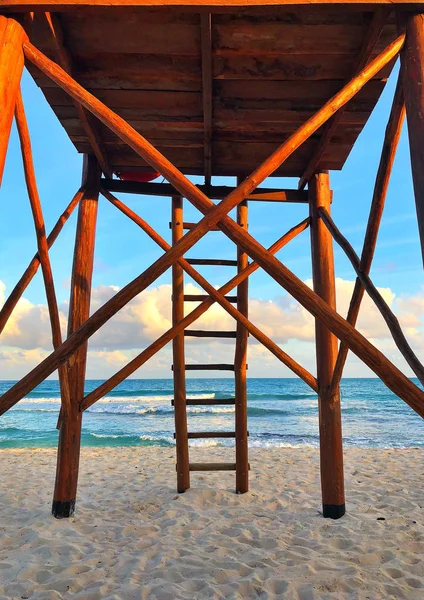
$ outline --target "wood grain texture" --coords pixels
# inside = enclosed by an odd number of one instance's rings
[[[85,196],[80,201],[73,263],[68,323],[68,339],[85,323],[89,316],[90,311],[91,289],[94,259],[94,251],[99,189],[101,172],[95,157],[91,155],[84,158],[83,177],[82,185],[86,188]],[[84,396],[84,390],[87,354],[87,341],[76,349],[69,357],[69,379],[71,395],[70,410],[67,418],[62,420],[60,425],[55,485],[52,510],[54,516],[60,518],[72,516],[75,506],[78,480],[82,419],[82,413],[80,409],[80,403]]]
[[[405,47],[401,55],[404,75],[404,86],[411,161],[416,207],[423,260],[424,262],[424,13],[411,16],[407,22],[407,34]]]
[[[185,353],[184,331],[175,336],[172,343],[173,355],[174,412],[175,426],[176,450],[177,490],[180,494],[190,488],[189,455],[187,427],[186,394]],[[172,266],[172,323],[174,327],[184,318],[184,272],[181,264],[177,263]],[[183,223],[183,200],[181,196],[172,196],[172,244],[176,243],[184,236]]]
[[[204,133],[204,165],[205,185],[211,185],[212,163],[212,69],[212,18],[210,14],[200,14],[201,41],[202,86],[203,113]]]
[[[340,394],[338,387],[333,393],[329,393],[336,361],[338,348],[337,337],[317,318],[315,324],[316,355],[318,387],[320,451],[322,503],[324,516],[330,516],[328,507],[344,507],[336,512],[344,512],[345,497],[344,492],[343,457]],[[320,218],[319,207],[330,210],[331,198],[328,173],[320,172],[313,175],[309,182],[311,238],[313,285],[315,293],[332,309],[336,311],[336,297],[333,248],[331,235]]]
[[[18,93],[21,77],[24,65],[24,57],[22,47],[23,43],[27,37],[25,32],[21,25],[13,19],[8,19],[0,14],[0,104],[1,108],[0,113],[0,187],[2,179],[15,107],[16,98]]]
[[[342,10],[336,6],[293,8],[281,6],[272,8],[248,7],[238,11],[196,12],[189,9],[142,7],[135,9],[112,7],[105,9],[87,8],[74,12],[62,12],[59,16],[68,51],[72,58],[74,78],[129,122],[153,144],[161,140],[161,151],[185,174],[207,176],[244,176],[276,146],[313,112],[319,108],[338,90],[357,65],[357,56],[375,10],[355,9]],[[331,146],[322,157],[321,168],[340,169],[377,101],[394,62],[385,67],[363,91],[350,101],[347,113],[355,112],[356,130],[347,130],[345,117],[334,127]],[[91,152],[92,140],[86,132],[65,121],[79,118],[71,101],[31,64],[30,70],[79,152]],[[147,169],[147,164],[126,151],[115,136],[100,125],[97,130],[112,170]],[[275,175],[284,176],[300,176],[315,151],[318,138],[285,162]],[[31,41],[51,58],[56,56],[43,26],[36,15]],[[371,59],[397,35],[394,19],[388,20],[375,47],[370,53]],[[243,142],[271,145],[264,152]],[[166,147],[174,149],[167,155]]]
[[[235,422],[236,444],[236,493],[246,493],[249,488],[248,473],[248,450],[247,427],[247,367],[248,330],[238,321],[235,353]],[[237,310],[248,318],[248,279],[246,279],[237,286]],[[245,200],[237,206],[237,224],[246,231],[248,230],[248,202]],[[248,254],[237,246],[238,273],[248,267]]]
[[[162,7],[166,6],[183,8],[192,7],[209,9],[218,8],[252,8],[252,4],[246,0],[38,0],[3,0],[2,8],[10,8],[16,11],[24,10],[28,11],[47,10],[53,8],[57,11],[75,11],[85,7],[98,7],[105,8],[113,6],[135,8],[142,6],[153,7]],[[253,6],[257,7],[268,6],[272,7],[304,5],[312,6],[327,5],[329,0],[287,0],[283,3],[279,0],[255,0]],[[351,5],[370,6],[382,4],[393,5],[393,0],[332,0],[332,5]],[[422,0],[396,0],[398,5],[420,5]]]

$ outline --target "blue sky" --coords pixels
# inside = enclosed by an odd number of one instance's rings
[[[372,271],[375,285],[390,289],[397,298],[421,298],[423,275],[411,177],[407,132],[405,126],[396,160]],[[26,72],[21,83],[31,133],[36,173],[48,232],[79,186],[82,161],[42,95]],[[396,68],[377,107],[360,137],[342,172],[331,172],[331,184],[334,191],[333,218],[360,254],[385,129],[397,76]],[[102,198],[99,205],[99,213],[93,286],[123,286],[142,271],[161,254],[160,250],[142,231]],[[14,128],[11,138],[1,192],[0,247],[0,279],[6,287],[6,293],[11,290],[35,251],[35,234],[25,186],[17,136]],[[288,229],[307,215],[307,205],[284,205],[277,203],[251,203],[249,207],[250,232],[265,246],[269,246]],[[72,215],[51,252],[58,299],[66,312],[76,215]],[[170,199],[122,195],[122,199],[169,240]],[[304,281],[311,277],[309,234],[307,230],[279,253],[278,257]],[[199,257],[235,258],[234,245],[220,233],[210,233],[187,255]],[[250,280],[250,297],[266,302],[284,296],[284,292],[265,273],[258,271]],[[41,276],[37,275],[23,296],[34,305],[45,305],[45,296]],[[336,274],[343,280],[354,280],[353,271],[340,249],[335,246]],[[216,285],[222,284],[232,275],[232,271],[214,267],[201,271]],[[296,188],[297,180],[272,179],[264,185]],[[200,214],[185,201],[185,220],[196,221]],[[170,283],[169,271],[157,281],[153,287]],[[0,339],[0,351],[20,348]],[[234,181],[229,178],[216,178],[213,183],[233,185]],[[283,340],[287,347],[296,346],[296,340]],[[269,374],[279,374],[274,362]],[[25,362],[14,373],[25,372]],[[144,337],[136,347],[141,348],[145,342]],[[0,378],[6,378],[7,372],[0,372]],[[131,356],[131,349],[126,349],[126,357]],[[104,352],[114,351],[108,345]]]

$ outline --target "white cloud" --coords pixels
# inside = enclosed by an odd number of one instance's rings
[[[92,378],[109,376],[172,326],[171,285],[159,285],[140,294],[90,339],[87,376]],[[18,304],[0,339],[0,378],[16,378],[27,372],[51,351],[50,324],[46,305],[35,305],[24,297]],[[252,298],[249,304],[249,319],[313,373],[315,370],[314,337],[315,319],[286,293],[271,300]],[[397,314],[407,336],[416,351],[424,349],[424,337],[422,333],[424,310],[424,290],[408,297],[404,296],[397,298],[390,288],[378,288],[386,301]],[[358,323],[358,329],[389,355],[395,363],[404,366],[392,341],[386,325],[370,299],[365,294]],[[234,340],[219,340],[187,338],[186,362],[233,362]],[[265,349],[250,336],[249,349],[249,376],[288,376],[289,372]],[[190,327],[198,329],[234,329],[235,321],[219,306],[215,304]],[[169,344],[136,375],[143,377],[171,377],[172,352]],[[338,278],[336,282],[338,311],[345,317],[355,282]],[[98,286],[92,292],[92,311],[97,310],[119,290],[116,286]],[[346,375],[368,375],[369,371],[352,356]],[[66,332],[66,315],[68,307],[64,303],[60,311],[62,328]],[[192,284],[188,284],[185,291],[189,294],[202,294],[202,290]],[[0,306],[5,301],[5,285],[0,281]],[[186,303],[186,314],[195,308],[196,303]],[[306,284],[313,287],[309,279]]]

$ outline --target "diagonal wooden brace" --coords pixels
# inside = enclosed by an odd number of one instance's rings
[[[0,334],[1,334],[12,312],[25,290],[32,280],[40,265],[40,259],[38,251],[34,256],[20,279],[8,297],[0,312]],[[47,243],[49,250],[56,240],[64,225],[71,215],[85,193],[85,188],[80,188],[66,208],[60,216],[47,238]]]
[[[360,264],[360,269],[365,275],[369,275],[376,246],[378,234],[394,162],[405,116],[405,108],[403,86],[403,74],[401,69],[399,73],[397,85],[385,134],[380,161],[375,181],[373,194],[363,246]],[[359,278],[357,278],[348,310],[347,321],[355,327],[365,290]],[[339,349],[331,385],[331,393],[336,390],[341,380],[348,353],[348,348],[345,343],[341,342]]]
[[[319,208],[318,211],[320,217],[335,240],[343,250],[350,261],[364,289],[368,294],[380,312],[388,327],[395,343],[403,357],[423,386],[424,384],[424,367],[421,363],[409,344],[405,336],[395,315],[371,280],[368,274],[362,271],[360,265],[360,260],[354,249],[348,241],[342,234],[327,211],[323,208]]]
[[[138,369],[177,335],[203,315],[215,302],[213,298],[206,299],[174,327],[170,329],[143,351],[108,380],[87,395],[81,404],[81,410],[85,410],[109,392]],[[236,275],[219,289],[221,295],[227,294],[260,267],[257,263],[252,262],[242,271]],[[272,245],[268,250],[273,254],[277,252],[291,240],[308,227],[309,223],[309,217],[290,230]],[[306,370],[295,362],[292,358],[288,356],[287,366],[317,392],[317,382]],[[125,214],[131,218],[132,210],[125,206]],[[114,203],[121,211],[125,205]],[[306,381],[308,374],[311,379]]]

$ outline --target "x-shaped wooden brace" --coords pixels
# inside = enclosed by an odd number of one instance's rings
[[[185,260],[181,258],[178,262],[192,278],[204,288],[210,296],[202,302],[190,313],[174,326],[163,334],[113,376],[87,395],[81,403],[81,409],[85,410],[127,378],[182,331],[204,314],[214,302],[218,302],[229,314],[243,325],[249,332],[316,392],[318,391],[317,380],[274,342],[237,310],[224,296],[232,290],[260,267],[257,263],[252,262],[219,289],[218,291]],[[114,205],[138,225],[157,243],[166,251],[170,248],[169,244],[137,214],[106,190],[101,190],[102,194]],[[269,248],[269,252],[274,254],[296,236],[307,228],[309,224],[309,217],[297,225],[280,238]]]
[[[283,163],[295,150],[342,106],[348,102],[373,76],[399,52],[406,38],[402,34],[378,56],[289,138],[243,182],[221,202],[216,206],[155,148],[122,119],[78,84],[59,67],[28,42],[23,43],[26,57],[75,99],[81,103],[156,169],[205,215],[198,225],[139,276],[121,290],[92,316],[53,353],[0,398],[0,414],[3,413],[50,374],[96,331],[124,306],[178,260],[212,227],[217,224],[228,237],[245,251],[270,275],[310,312],[340,339],[382,379],[388,387],[422,416],[424,416],[424,393],[415,385],[363,336],[251,236],[226,215]]]

